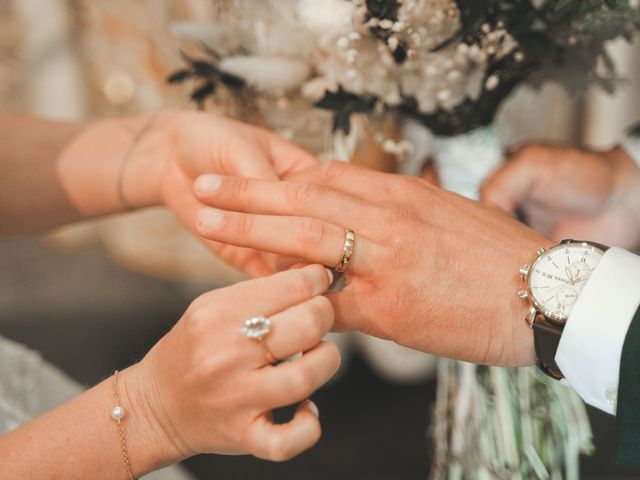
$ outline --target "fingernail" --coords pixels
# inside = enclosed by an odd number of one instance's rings
[[[208,229],[213,228],[217,228],[220,224],[223,218],[223,214],[216,210],[209,208],[204,208],[199,212],[198,219],[198,226]]]
[[[214,193],[219,187],[221,183],[221,179],[220,176],[213,174],[206,174],[199,176],[196,180],[196,192],[203,194],[207,194]]]
[[[333,283],[334,278],[333,273],[330,269],[326,268],[325,269],[326,273],[327,272],[329,279],[329,285],[332,285]]]
[[[319,418],[319,410],[317,406],[313,401],[309,400],[307,402],[308,409],[317,417],[315,418]]]

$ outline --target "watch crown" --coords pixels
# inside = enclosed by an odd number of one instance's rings
[[[525,290],[521,290],[518,292],[518,296],[519,298],[524,300],[528,298],[528,292]]]
[[[541,247],[537,249],[536,252],[538,255],[542,255],[546,250],[545,248]]]
[[[520,269],[520,275],[523,280],[528,276],[530,267],[528,266],[530,265],[522,265]]]

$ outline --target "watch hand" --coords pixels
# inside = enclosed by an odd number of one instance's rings
[[[571,270],[569,267],[565,267],[565,274],[567,275],[569,283],[570,283],[572,286],[575,281],[572,274],[571,275]]]
[[[574,281],[574,285],[576,283],[580,283],[589,279],[590,276],[586,276],[584,277],[580,277]]]

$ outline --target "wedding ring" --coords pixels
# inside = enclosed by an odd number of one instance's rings
[[[354,231],[347,228],[345,228],[345,238],[341,258],[339,262],[335,268],[336,271],[342,273],[346,271],[348,267],[352,257],[354,249],[355,241],[355,235]]]
[[[270,364],[276,363],[277,360],[264,341],[270,332],[272,324],[270,319],[264,316],[259,316],[255,317],[252,317],[244,321],[243,327],[241,329],[241,334],[250,339],[259,342],[265,352],[267,361]]]

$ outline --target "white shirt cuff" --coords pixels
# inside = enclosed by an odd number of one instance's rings
[[[621,142],[620,146],[635,162],[640,167],[640,136],[633,136],[629,135]]]
[[[583,289],[564,328],[555,359],[566,380],[587,403],[611,414],[615,414],[620,365],[622,350],[629,326],[640,304],[640,257],[619,248],[611,248],[606,252]]]

